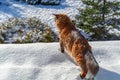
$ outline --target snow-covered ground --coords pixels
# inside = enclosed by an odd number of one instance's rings
[[[62,54],[59,50],[59,43],[36,43],[34,44],[0,44],[0,80],[82,80],[79,76],[80,70],[79,68],[66,54]],[[100,42],[90,42],[90,46],[91,45],[93,49],[93,53],[100,66],[100,70],[98,74],[95,79],[96,80],[120,80],[120,41],[102,41]]]
[[[54,16],[51,14],[56,13],[64,13],[68,14],[71,18],[75,18],[74,17],[78,12],[79,11],[75,8],[79,8],[80,6],[80,8],[84,7],[83,3],[81,3],[81,0],[61,0],[61,4],[57,6],[52,6],[36,5],[30,5],[26,3],[21,2],[17,2],[13,0],[0,0],[1,3],[2,1],[2,4],[0,6],[0,22],[2,22],[9,18],[14,17],[20,17],[18,18],[25,17],[36,17],[40,19],[41,19],[42,22],[48,24],[56,33],[56,30],[54,20]]]

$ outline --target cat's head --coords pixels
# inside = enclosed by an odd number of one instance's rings
[[[69,17],[65,14],[52,14],[55,16],[55,20],[56,26],[60,29],[62,29],[70,25],[72,25],[72,22]]]

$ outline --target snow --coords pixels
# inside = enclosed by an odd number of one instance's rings
[[[114,33],[118,36],[120,36],[120,30],[116,29],[112,29],[108,32],[111,34],[115,34]]]
[[[0,80],[83,80],[79,77],[80,71],[80,69],[68,55],[64,54],[59,51],[59,43],[55,42],[56,43],[43,43],[25,44],[0,44]],[[90,42],[91,47],[92,45],[93,53],[96,59],[100,66],[100,70],[98,74],[95,78],[95,80],[119,80],[120,78],[120,41],[101,41],[97,42]]]
[[[2,1],[2,4],[0,6],[0,22],[2,22],[8,19],[8,18],[15,17],[20,17],[18,18],[27,17],[35,17],[39,18],[42,22],[48,24],[56,33],[57,31],[57,30],[55,26],[54,20],[54,16],[51,14],[56,13],[64,13],[68,14],[71,18],[75,18],[74,17],[78,12],[77,8],[82,7],[80,8],[84,7],[83,3],[79,0],[61,0],[61,4],[56,6],[50,6],[52,5],[47,6],[41,5],[30,5],[26,3],[14,1],[15,0],[0,0],[1,3]]]

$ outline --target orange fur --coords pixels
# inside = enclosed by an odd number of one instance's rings
[[[59,37],[60,41],[58,42],[60,42],[61,52],[64,53],[64,49],[66,49],[67,50],[69,55],[76,61],[77,65],[79,65],[82,69],[82,71],[80,75],[81,75],[81,78],[84,78],[86,75],[89,69],[91,73],[95,76],[97,73],[99,69],[99,67],[92,54],[91,46],[90,46],[88,42],[85,38],[72,23],[72,22],[69,17],[65,14],[53,14],[57,17],[55,19],[56,25],[59,30]],[[90,59],[87,58],[92,58],[93,60],[93,64],[95,65],[91,65]],[[91,54],[92,55],[87,55],[87,54]],[[86,54],[86,58],[85,56]]]

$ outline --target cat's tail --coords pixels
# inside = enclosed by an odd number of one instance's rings
[[[86,67],[87,65],[88,70],[93,76],[94,77],[95,77],[99,70],[99,66],[93,55],[90,51],[87,51],[85,55],[86,63]]]

